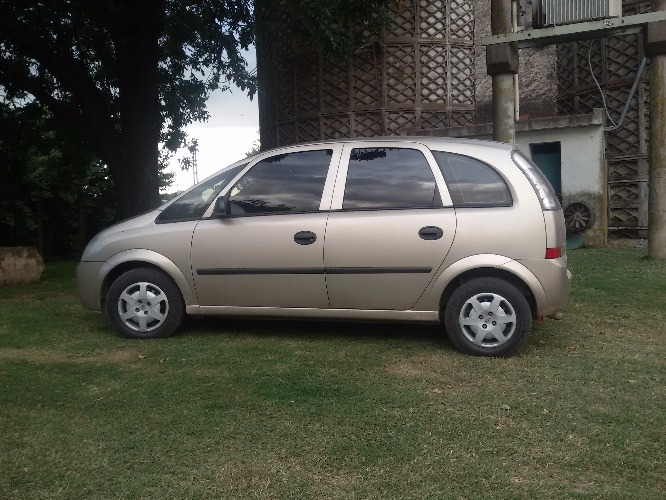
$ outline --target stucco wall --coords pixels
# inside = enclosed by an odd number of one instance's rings
[[[591,245],[604,245],[608,238],[606,165],[605,156],[605,145],[602,119],[598,117],[597,121],[584,125],[516,131],[516,144],[525,154],[530,154],[530,144],[561,142],[561,177],[564,208],[575,202],[583,202],[593,209],[593,226],[584,233],[585,243]]]

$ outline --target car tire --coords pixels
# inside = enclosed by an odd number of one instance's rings
[[[174,333],[181,325],[184,315],[184,302],[180,290],[170,277],[158,270],[150,268],[136,268],[122,274],[114,281],[109,289],[106,299],[106,314],[112,326],[123,337],[139,339],[145,339],[167,337]]]
[[[453,292],[445,307],[444,316],[445,327],[451,341],[461,352],[479,356],[509,356],[515,353],[525,341],[531,329],[532,319],[531,310],[526,298],[514,285],[502,279],[491,277],[481,277],[465,282]]]

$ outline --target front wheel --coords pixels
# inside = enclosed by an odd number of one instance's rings
[[[509,356],[515,353],[525,341],[531,329],[532,320],[530,307],[524,295],[513,284],[498,278],[484,277],[474,279],[464,283],[454,291],[445,308],[444,319],[446,330],[453,344],[461,351],[468,354],[484,356]]]
[[[106,314],[111,324],[121,336],[140,339],[167,337],[178,329],[184,317],[184,304],[179,288],[170,278],[160,271],[149,268],[138,268],[126,272],[118,277],[110,287],[106,300]]]

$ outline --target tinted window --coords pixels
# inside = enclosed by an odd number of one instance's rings
[[[241,171],[248,163],[244,163],[225,171],[210,179],[196,186],[190,191],[179,198],[170,205],[157,217],[156,222],[161,223],[194,220],[201,218],[209,204],[237,173]]]
[[[421,207],[431,207],[437,204],[438,199],[435,180],[425,156],[419,150],[402,148],[364,148],[351,151],[343,205],[343,209],[371,209]]]
[[[472,158],[444,152],[432,151],[447,183],[454,206],[466,207],[509,206],[513,203],[508,186],[502,177],[490,166]]]
[[[276,155],[258,162],[230,191],[230,207],[232,215],[253,214],[307,212],[318,210],[333,150],[315,150]]]

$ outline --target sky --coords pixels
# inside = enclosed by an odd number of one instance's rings
[[[195,123],[185,128],[189,140],[197,138],[199,150],[197,154],[198,176],[199,182],[227,165],[245,157],[247,152],[251,150],[258,137],[259,124],[257,99],[256,94],[251,102],[247,94],[234,86],[230,90],[214,92],[207,103],[210,119],[204,123]],[[181,148],[171,161],[167,171],[176,174],[173,184],[167,189],[168,193],[186,189],[193,185],[193,171],[182,171],[177,159],[188,156],[188,152]],[[256,68],[256,60],[254,48],[245,54],[250,69]]]

